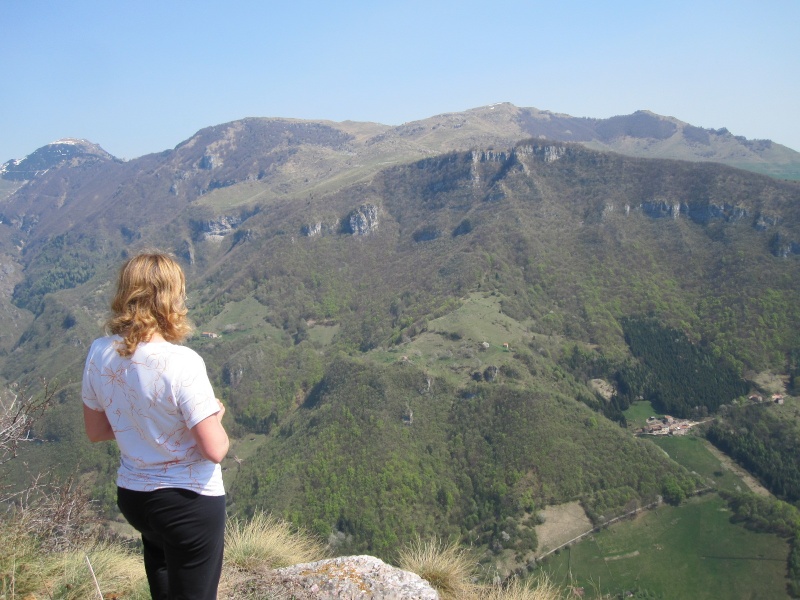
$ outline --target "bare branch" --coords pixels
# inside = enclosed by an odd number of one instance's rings
[[[33,433],[33,426],[53,403],[55,395],[59,388],[42,379],[43,391],[37,394],[26,397],[26,389],[18,390],[12,386],[4,395],[0,396],[0,465],[5,463],[17,457],[20,443],[34,440]]]
[[[26,489],[8,498],[9,502],[7,521],[13,524],[18,533],[27,537],[34,537],[40,541],[42,550],[50,553],[80,547],[82,543],[98,536],[98,522],[88,491],[76,482],[74,475],[65,480],[51,479],[45,482],[45,477],[38,475]]]

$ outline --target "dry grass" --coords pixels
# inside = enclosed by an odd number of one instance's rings
[[[84,600],[98,597],[97,587],[99,587],[104,598],[125,598],[129,600],[144,600],[150,597],[141,556],[115,544],[99,544],[85,550],[74,550],[49,553],[43,552],[37,543],[30,538],[17,538],[14,546],[6,546],[0,555],[0,599],[46,598],[64,600]],[[2,535],[2,543],[14,542],[14,536]],[[92,576],[92,570],[97,580],[97,586]]]
[[[150,598],[141,556],[120,544],[105,541],[107,532],[100,526],[86,491],[71,478],[64,482],[37,477],[27,489],[6,499],[7,503],[14,500],[0,517],[0,600],[18,600],[34,598],[48,598],[52,600],[80,600],[92,598],[124,598],[134,600]]]
[[[50,575],[49,581],[46,585],[52,597],[67,600],[81,600],[98,597],[98,586],[103,598],[122,598],[136,600],[150,598],[149,589],[141,556],[114,544],[100,544],[86,551],[71,551],[51,555],[48,560]],[[97,581],[96,585],[92,573]]]
[[[225,536],[225,564],[247,570],[257,568],[277,568],[307,562],[317,561],[326,557],[325,548],[320,542],[310,536],[297,532],[289,523],[263,513],[257,513],[249,521],[235,520],[229,521]]]
[[[0,520],[0,600],[20,600],[34,598],[48,598],[52,600],[77,600],[107,598],[124,598],[128,600],[145,600],[150,595],[140,554],[114,542],[96,541],[66,548],[56,547],[31,534],[29,518]],[[272,569],[320,560],[326,557],[325,546],[311,536],[298,531],[288,523],[270,515],[259,513],[249,520],[230,520],[226,532],[226,554],[220,591],[231,600],[248,600],[285,599],[292,596],[274,585],[266,575]],[[554,586],[545,580],[532,584],[512,581],[500,587],[476,584],[478,563],[473,552],[454,543],[418,540],[398,553],[400,568],[416,573],[431,584],[439,593],[442,600],[556,600],[562,596]],[[56,502],[48,508],[64,506],[64,502]]]
[[[447,544],[437,540],[427,541],[419,540],[399,552],[399,568],[413,572],[429,582],[438,592],[443,600],[557,600],[563,596],[562,592],[545,577],[534,582],[523,582],[513,579],[502,585],[490,585],[475,583],[478,564],[474,552],[459,546],[456,542]]]
[[[562,589],[560,590],[546,578],[541,578],[534,582],[524,582],[514,579],[501,586],[488,586],[483,589],[479,596],[480,600],[557,600],[563,597]]]
[[[470,551],[459,546],[455,543],[445,543],[439,540],[424,541],[419,539],[399,552],[399,568],[415,573],[430,583],[439,593],[442,600],[460,600],[478,597],[479,588],[473,583],[477,565],[477,561]]]
[[[43,568],[39,559],[38,548],[35,540],[7,522],[2,522],[0,528],[0,599],[22,597],[26,593],[40,586],[44,575]]]

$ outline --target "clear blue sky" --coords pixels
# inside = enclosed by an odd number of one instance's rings
[[[391,125],[502,101],[582,117],[609,117],[646,109],[703,127],[724,128],[748,138],[768,138],[800,151],[800,0],[546,1],[309,1],[103,0],[0,0],[0,163],[23,156],[61,137],[86,138],[124,159],[172,148],[202,128],[249,116],[368,121]]]

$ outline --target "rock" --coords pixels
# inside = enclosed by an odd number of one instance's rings
[[[378,226],[378,218],[379,210],[377,206],[372,204],[365,204],[350,213],[345,221],[344,226],[345,232],[360,236],[367,235],[374,232]]]
[[[349,556],[296,565],[275,570],[269,577],[272,589],[284,591],[297,600],[359,600],[363,599],[388,600],[438,600],[439,596],[429,583],[416,574],[393,567],[374,557],[368,556]]]
[[[314,237],[320,235],[322,232],[322,222],[315,222],[317,223],[306,224],[301,227],[301,235],[308,237]]]

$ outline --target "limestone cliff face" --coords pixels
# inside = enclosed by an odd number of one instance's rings
[[[748,208],[742,206],[727,204],[680,202],[673,202],[652,200],[640,203],[640,209],[649,216],[656,218],[669,217],[675,219],[682,215],[686,216],[696,223],[705,225],[714,220],[723,220],[727,222],[733,222],[749,216],[750,212]]]
[[[340,228],[341,230],[340,223],[341,219],[336,217],[329,217],[320,219],[315,219],[301,226],[300,233],[303,236],[313,238],[333,233],[337,233]]]
[[[379,223],[379,215],[380,209],[375,204],[365,203],[354,210],[347,216],[343,225],[344,232],[359,236],[365,236],[373,233],[377,230]]]
[[[367,236],[377,231],[379,224],[380,209],[376,204],[364,203],[341,218],[315,219],[302,225],[299,230],[301,235],[309,238],[313,238],[331,234],[344,234],[356,236]]]
[[[219,239],[233,232],[241,224],[242,220],[240,216],[221,216],[214,219],[208,220],[199,225],[203,239]]]
[[[800,255],[800,243],[787,238],[779,233],[776,233],[772,240],[770,245],[772,253],[775,257],[786,258],[792,255]]]
[[[315,237],[321,235],[323,230],[323,226],[321,221],[316,221],[318,222],[303,225],[301,228],[301,234],[307,237]]]

